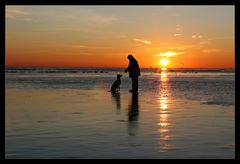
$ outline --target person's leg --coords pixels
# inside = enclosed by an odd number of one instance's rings
[[[134,92],[137,92],[138,90],[138,76],[136,76],[131,79],[133,79],[132,82],[132,88]]]
[[[138,75],[136,78],[136,91],[138,91]]]
[[[132,83],[132,89],[128,91],[131,92],[132,92],[134,88],[134,77],[131,77]]]

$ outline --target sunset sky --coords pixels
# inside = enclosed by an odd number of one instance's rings
[[[161,59],[165,57],[168,61],[168,68],[234,68],[234,45],[234,6],[6,6],[6,66],[31,66],[54,67],[127,67],[128,64],[127,55],[131,53],[139,62],[141,68],[153,68],[160,67]]]

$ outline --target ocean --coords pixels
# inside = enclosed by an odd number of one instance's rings
[[[6,158],[14,159],[23,158],[81,158],[109,158],[146,158],[150,159],[195,158],[235,158],[235,70],[225,69],[171,69],[166,72],[162,72],[157,69],[141,69],[141,75],[139,79],[139,91],[136,95],[128,92],[131,88],[131,81],[124,69],[117,68],[6,68],[5,73],[6,118],[5,123],[6,128],[5,135]],[[108,92],[112,84],[116,79],[117,74],[122,74],[120,92],[115,94]]]

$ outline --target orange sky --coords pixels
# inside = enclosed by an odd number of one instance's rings
[[[168,68],[234,68],[234,6],[128,6],[6,6],[6,66],[27,66],[60,67],[126,67],[128,64],[127,56],[130,52],[139,62],[141,68],[152,68],[161,67],[159,63],[161,58],[167,58],[169,62]]]

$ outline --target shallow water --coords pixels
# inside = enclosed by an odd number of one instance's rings
[[[139,92],[136,96],[128,92],[131,86],[131,82],[127,74],[123,74],[120,94],[112,94],[107,92],[119,72],[108,71],[101,73],[92,72],[88,73],[56,73],[20,72],[6,73],[6,132],[5,136],[6,158],[235,158],[235,111],[235,86],[234,73],[203,72],[197,73],[172,72],[165,74],[150,72],[143,72],[139,82]]]

